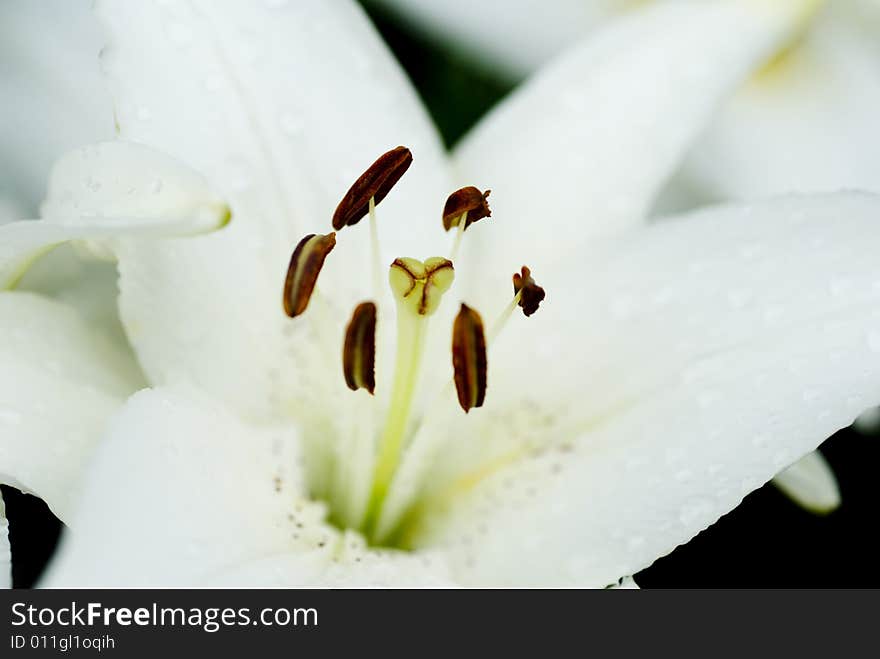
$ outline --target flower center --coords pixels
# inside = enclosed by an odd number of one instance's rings
[[[343,476],[337,491],[329,493],[330,521],[341,527],[360,531],[371,545],[399,545],[406,534],[405,526],[412,523],[417,504],[387,506],[405,451],[412,450],[423,434],[428,414],[437,415],[439,405],[429,405],[421,415],[414,414],[429,323],[440,307],[444,294],[452,287],[455,272],[452,259],[434,256],[423,261],[401,256],[391,263],[387,276],[396,307],[396,343],[394,373],[386,410],[376,410],[376,330],[379,307],[370,300],[356,305],[346,329],[342,355],[342,374],[346,384],[360,399],[351,406],[358,419],[354,435],[337,454]],[[518,305],[526,316],[533,314],[545,296],[527,267],[513,276],[514,294],[511,303],[491,327],[488,342],[479,311],[462,304],[452,328],[451,355],[454,376],[440,396],[455,388],[460,408],[466,413],[483,405],[487,386],[487,343],[495,339]],[[376,207],[412,163],[412,154],[402,146],[383,154],[347,191],[333,217],[333,227],[339,231],[369,216],[374,285],[378,296],[381,271]],[[284,286],[283,306],[287,315],[294,319],[306,312],[325,260],[336,245],[336,233],[305,236],[294,249]],[[489,193],[468,186],[451,194],[443,210],[442,219],[445,230],[457,230],[453,259],[468,226],[491,215],[486,199]],[[369,394],[366,406],[359,389]],[[374,429],[373,419],[383,419]]]

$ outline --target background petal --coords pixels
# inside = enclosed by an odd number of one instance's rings
[[[465,252],[475,263],[472,277],[498,306],[509,300],[508,275],[525,262],[538,272],[559,260],[570,259],[574,270],[578,253],[590,239],[624,230],[644,220],[654,199],[720,101],[789,37],[799,15],[790,3],[758,5],[730,2],[678,2],[661,4],[604,26],[537,74],[488,115],[456,149],[455,159],[462,182],[492,188],[493,219],[473,226],[464,242]],[[502,283],[495,287],[485,285],[494,280]]]
[[[796,503],[809,511],[821,514],[829,513],[840,506],[841,500],[838,484],[833,471],[819,451],[813,451],[782,471],[773,479],[773,483]]]
[[[686,163],[685,174],[715,199],[747,199],[788,192],[832,191],[843,189],[880,190],[880,134],[876,129],[876,118],[880,102],[880,25],[869,26],[854,10],[851,2],[826,3],[826,10],[815,19],[809,32],[750,80],[717,114]]]
[[[102,42],[99,28],[91,13],[89,0],[5,0],[0,6],[0,85],[3,89],[3,102],[0,106],[0,194],[14,198],[32,218],[44,194],[47,176],[54,159],[73,147],[111,138],[113,134],[112,104],[100,73],[98,55]]]
[[[555,0],[551,3],[536,3],[532,0],[374,0],[373,4],[389,9],[408,23],[431,37],[456,48],[479,60],[481,64],[508,77],[524,76],[542,66],[557,53],[560,47],[574,42],[600,21],[634,4],[627,0]]]

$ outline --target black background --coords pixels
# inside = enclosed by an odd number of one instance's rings
[[[878,433],[864,434],[845,428],[827,441],[821,448],[838,477],[843,501],[841,508],[828,516],[816,516],[801,510],[769,484],[748,496],[741,506],[690,542],[635,576],[641,587],[841,587],[880,586],[880,570],[875,559],[880,555],[880,542],[873,531],[879,497],[875,488],[876,470],[880,460]],[[448,145],[453,144],[482,114],[512,88],[513,82],[477,67],[456,52],[416,36],[399,25],[393,18],[368,6],[374,21],[414,82]],[[16,587],[32,586],[53,551],[61,526],[40,500],[3,486],[13,547],[13,580]]]

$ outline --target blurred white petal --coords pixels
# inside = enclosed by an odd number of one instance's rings
[[[641,224],[654,199],[720,101],[791,34],[792,15],[786,11],[762,10],[749,4],[684,2],[660,5],[611,24],[592,35],[519,88],[480,123],[456,150],[455,159],[462,182],[492,189],[492,209],[504,229],[498,230],[487,221],[473,226],[465,243],[465,255],[472,254],[479,271],[466,275],[483,289],[491,300],[476,299],[481,309],[493,309],[506,300],[509,283],[497,275],[527,263],[537,271],[574,256],[591,240]],[[498,289],[484,285],[494,279],[500,283]]]
[[[524,76],[542,66],[562,48],[578,39],[603,19],[617,14],[632,4],[632,0],[555,0],[549,3],[532,0],[376,0],[373,4],[389,9],[397,16],[441,43],[451,44],[505,76]]]
[[[112,105],[100,72],[98,54],[103,42],[98,26],[90,10],[91,0],[4,0],[0,5],[0,83],[3,89],[3,101],[0,105],[0,194],[16,200],[31,217],[44,194],[47,175],[53,162],[58,156],[74,147],[111,138],[114,134]]]
[[[880,407],[873,407],[860,415],[855,421],[853,425],[858,432],[865,434],[875,434],[880,428]]]
[[[796,503],[809,511],[821,514],[825,514],[831,512],[839,507],[841,502],[839,488],[833,470],[818,450],[808,454],[778,474],[772,481],[776,486]]]
[[[816,18],[812,27],[803,38],[751,79],[713,120],[687,163],[686,173],[715,198],[746,199],[787,192],[834,191],[844,189],[880,190],[880,133],[877,129],[877,117],[880,106],[880,30],[867,34],[863,25],[853,23],[843,5]]]

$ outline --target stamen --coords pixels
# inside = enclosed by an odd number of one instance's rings
[[[545,290],[536,284],[528,267],[522,266],[521,273],[513,274],[514,297],[494,323],[489,333],[489,345],[493,344],[505,326],[516,307],[521,307],[525,316],[530,316],[536,311],[545,297]]]
[[[371,252],[373,283],[373,287],[374,295],[378,298],[381,293],[381,270],[382,270],[379,244],[378,225],[375,208],[376,202],[374,197],[370,197],[368,204],[369,224],[370,230]]]
[[[409,167],[413,159],[409,148],[398,146],[379,157],[352,185],[338,205],[332,219],[332,225],[335,230],[340,230],[345,226],[356,225],[369,211],[370,200],[373,199],[375,204],[380,203]]]
[[[527,267],[522,265],[521,274],[517,273],[513,274],[513,284],[515,294],[519,296],[519,305],[523,310],[524,315],[528,317],[537,311],[540,304],[545,299],[545,292],[543,288],[537,285],[535,281],[531,276],[531,270]]]
[[[346,384],[353,392],[363,387],[373,396],[375,387],[375,361],[377,309],[373,302],[363,302],[356,307],[346,331],[343,353],[343,368]]]
[[[292,318],[298,316],[306,310],[315,287],[320,272],[326,257],[333,249],[336,243],[335,232],[326,235],[316,234],[311,234],[304,237],[298,244],[292,254],[284,285],[283,296],[283,302],[285,313]]]
[[[454,372],[454,380],[460,405],[467,414],[471,408],[483,406],[487,385],[487,358],[486,343],[482,320],[478,312],[463,303],[454,323],[452,343],[452,357]]]
[[[465,230],[472,224],[486,217],[491,216],[491,211],[488,204],[487,199],[491,191],[480,192],[478,188],[471,186],[460,189],[449,195],[443,210],[443,226],[448,233],[452,228],[461,226],[461,231]]]

